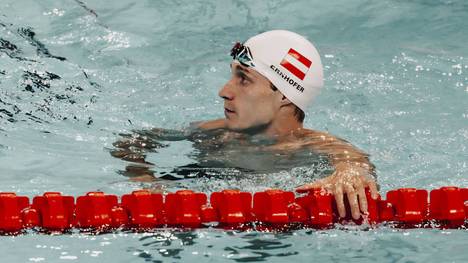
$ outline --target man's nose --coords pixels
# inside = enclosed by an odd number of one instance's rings
[[[234,94],[231,85],[231,81],[230,81],[226,83],[221,90],[220,90],[218,95],[222,98],[226,100],[232,100],[234,98]]]

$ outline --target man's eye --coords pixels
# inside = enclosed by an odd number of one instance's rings
[[[246,78],[242,76],[240,76],[240,83],[242,84],[246,84],[247,82]]]
[[[250,82],[249,81],[245,76],[241,75],[239,75],[240,83],[242,85],[246,85]]]

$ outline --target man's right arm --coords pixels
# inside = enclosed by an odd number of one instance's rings
[[[346,196],[351,209],[351,214],[354,219],[359,219],[361,212],[367,215],[368,209],[365,188],[368,187],[373,199],[378,198],[378,187],[375,178],[375,166],[369,161],[369,155],[360,150],[347,141],[338,138],[327,133],[314,131],[310,135],[309,147],[315,152],[326,154],[330,157],[330,160],[335,169],[333,174],[325,178],[304,185],[296,189],[298,192],[305,192],[315,188],[320,188],[328,190],[334,195],[340,217],[345,217],[346,213],[344,198]]]

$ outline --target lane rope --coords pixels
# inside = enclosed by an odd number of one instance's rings
[[[27,196],[20,196],[10,192],[0,192],[0,234],[4,235],[21,234],[28,230],[43,232],[65,232],[76,229],[99,233],[123,229],[133,229],[139,231],[165,227],[198,228],[207,226],[241,230],[250,229],[260,230],[310,228],[321,229],[333,227],[335,223],[368,224],[373,227],[381,223],[391,223],[396,227],[461,228],[465,230],[468,226],[468,188],[461,188],[453,186],[448,186],[430,191],[413,188],[404,188],[388,191],[384,200],[381,196],[374,200],[370,196],[370,191],[366,189],[368,208],[368,214],[356,220],[352,219],[349,206],[346,201],[347,218],[339,218],[333,196],[320,189],[313,189],[305,195],[296,195],[292,192],[275,189],[252,193],[235,190],[226,190],[212,193],[209,197],[205,193],[183,190],[167,194],[153,193],[147,190],[138,190],[120,197],[99,192],[90,192],[76,198],[56,192],[47,192],[40,196],[33,197],[31,201]]]

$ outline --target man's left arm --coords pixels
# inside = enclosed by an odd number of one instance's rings
[[[368,214],[368,209],[365,188],[369,188],[372,199],[378,198],[378,191],[375,179],[375,167],[369,160],[369,156],[348,142],[323,132],[313,132],[309,138],[311,138],[308,145],[316,152],[328,155],[335,170],[330,176],[302,186],[297,189],[298,192],[305,192],[313,188],[321,188],[325,189],[333,194],[335,199],[340,217],[344,217],[346,213],[344,201],[344,197],[346,194],[351,210],[351,214],[354,219],[358,219],[361,214]]]

